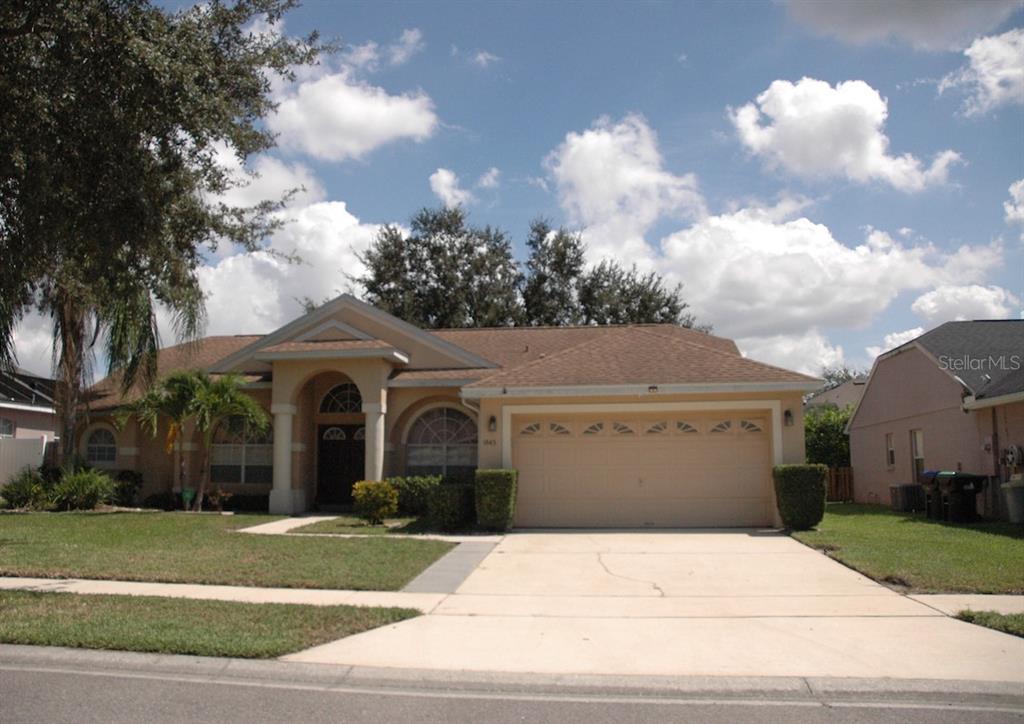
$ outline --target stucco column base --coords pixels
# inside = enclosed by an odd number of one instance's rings
[[[304,490],[300,489],[286,489],[280,490],[276,488],[271,491],[269,498],[269,513],[277,515],[292,515],[306,510],[306,494]]]

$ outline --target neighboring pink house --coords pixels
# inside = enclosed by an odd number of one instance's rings
[[[818,392],[811,396],[804,404],[804,411],[815,408],[833,406],[839,409],[844,409],[848,407],[854,407],[861,401],[866,385],[866,377],[857,377],[848,380],[835,387]]]
[[[55,439],[58,426],[54,403],[54,380],[38,376],[20,368],[15,368],[14,372],[0,372],[0,438],[35,439],[45,436],[49,442]]]
[[[913,483],[922,470],[958,470],[1006,479],[1012,471],[1004,464],[1005,450],[1012,445],[1024,445],[1024,320],[950,321],[876,358],[863,395],[848,425],[856,502],[889,504],[889,485]],[[983,514],[996,515],[1001,509],[996,491],[988,490],[979,503]]]

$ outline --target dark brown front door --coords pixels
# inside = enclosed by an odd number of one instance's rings
[[[352,503],[352,487],[355,482],[363,478],[364,472],[365,440],[364,441],[365,428],[361,425],[343,425],[319,425],[318,430],[318,471],[317,504],[322,505],[344,505]]]

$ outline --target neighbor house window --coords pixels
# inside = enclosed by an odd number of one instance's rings
[[[923,431],[919,429],[910,431],[910,437],[912,458],[913,474],[913,479],[916,483],[925,469],[924,464],[924,450]]]
[[[210,454],[210,478],[213,483],[234,483],[271,484],[273,480],[272,468],[273,452],[273,444],[272,431],[258,432],[251,429],[241,417],[231,417],[219,424],[213,436]]]
[[[13,420],[6,418],[0,418],[0,438],[10,438],[14,437],[15,429],[15,424]]]
[[[116,440],[114,433],[105,428],[97,428],[90,433],[86,440],[86,462],[92,465],[101,465],[115,462],[117,453]]]
[[[886,433],[885,437],[886,455],[886,465],[890,468],[894,467],[896,462],[896,456],[894,442],[894,437],[893,433]]]
[[[439,475],[462,479],[471,477],[477,466],[477,425],[473,419],[457,409],[444,407],[429,410],[422,414],[411,427],[407,439],[407,475]]]

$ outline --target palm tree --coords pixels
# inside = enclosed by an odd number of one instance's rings
[[[175,453],[174,465],[179,471],[179,479],[182,487],[186,487],[187,479],[187,471],[181,451],[181,446],[175,444],[183,434],[184,427],[194,415],[193,409],[202,381],[195,371],[178,371],[160,380],[139,398],[123,406],[117,413],[116,420],[118,427],[123,427],[129,419],[133,418],[137,420],[140,426],[155,438],[158,434],[161,417],[169,420],[165,442],[165,451],[168,455]]]
[[[193,509],[200,512],[210,473],[210,454],[213,434],[221,422],[233,417],[240,418],[248,431],[264,432],[270,427],[270,418],[259,403],[242,389],[243,379],[234,373],[212,378],[204,372],[195,372],[198,384],[191,408],[196,430],[201,434],[203,442],[203,459],[200,471],[200,483]]]

